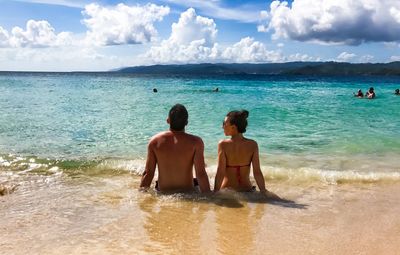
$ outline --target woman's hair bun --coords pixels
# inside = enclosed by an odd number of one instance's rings
[[[235,110],[230,112],[225,116],[227,116],[231,125],[235,125],[237,128],[239,133],[244,133],[246,132],[246,128],[248,124],[247,119],[249,115],[249,113],[247,110],[243,110],[239,111]]]
[[[240,116],[241,115],[243,116],[247,119],[249,115],[249,112],[246,110],[241,110],[240,112]]]

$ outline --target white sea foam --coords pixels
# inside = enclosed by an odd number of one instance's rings
[[[145,168],[145,160],[141,159],[131,159],[127,160],[113,159],[109,159],[102,161],[97,167],[97,169],[110,169],[124,171],[128,171],[133,174],[136,175],[140,175],[144,172]]]
[[[400,182],[400,172],[375,172],[371,171],[367,172],[354,170],[339,171],[331,170],[325,170],[310,168],[287,169],[278,167],[270,167],[265,171],[265,175],[268,180],[286,181],[295,183],[314,182],[321,182],[331,184],[351,183],[355,182],[360,183],[388,182]]]
[[[367,171],[363,170],[345,170],[341,171],[337,170],[327,170],[308,167],[291,168],[283,167],[262,166],[262,170],[267,181],[278,181],[294,183],[299,183],[320,182],[330,184],[353,183],[364,183],[387,182],[400,182],[400,172],[393,171],[391,172]],[[145,160],[141,159],[134,160],[106,160],[99,164],[97,168],[107,169],[111,169],[123,171],[128,171],[135,175],[140,175],[144,172],[145,164]],[[214,164],[207,166],[206,170],[210,178],[214,178],[218,167]]]
[[[359,169],[338,169],[320,168],[328,164],[320,163],[308,166],[303,166],[304,161],[297,166],[283,162],[281,165],[274,165],[270,164],[261,166],[266,181],[286,182],[295,184],[310,183],[315,182],[329,184],[358,183],[400,182],[400,172],[395,169],[391,169],[381,168],[382,165],[378,164],[374,167],[367,169],[361,166]],[[2,172],[3,177],[10,170],[18,174],[26,174],[33,171],[47,172],[49,174],[58,174],[69,171],[73,172],[79,169],[81,174],[96,175],[113,175],[129,173],[135,176],[141,176],[145,169],[146,160],[142,158],[132,159],[121,159],[115,158],[102,160],[98,162],[94,161],[76,161],[74,167],[69,166],[66,168],[61,161],[48,161],[44,162],[36,158],[11,157],[0,157],[0,166],[7,171]],[[216,163],[207,165],[206,170],[210,179],[214,179],[217,169]]]

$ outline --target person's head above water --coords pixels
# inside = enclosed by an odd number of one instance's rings
[[[188,113],[185,107],[181,104],[176,104],[170,109],[167,121],[170,125],[170,129],[173,131],[183,131],[185,127],[188,123]]]
[[[373,93],[374,92],[374,88],[372,87],[370,87],[369,90],[370,93]]]
[[[231,126],[236,127],[238,133],[244,133],[246,132],[246,128],[248,124],[247,119],[249,115],[249,113],[247,110],[243,110],[239,111],[235,110],[237,111],[232,111],[227,114],[223,124],[224,128],[228,127],[228,123],[230,127]]]
[[[395,92],[395,94],[400,94],[400,90],[398,89],[396,89]]]

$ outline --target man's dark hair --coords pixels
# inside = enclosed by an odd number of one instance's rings
[[[227,114],[228,120],[229,121],[231,125],[235,125],[236,126],[239,133],[244,133],[246,132],[246,128],[248,124],[247,119],[249,115],[249,112],[246,110],[242,110],[240,111],[232,111]]]
[[[174,131],[183,131],[188,122],[188,113],[185,107],[181,104],[176,104],[170,109],[169,114],[170,125],[170,129]]]

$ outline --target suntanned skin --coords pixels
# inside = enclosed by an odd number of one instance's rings
[[[252,187],[249,177],[250,173],[250,166],[245,166],[251,163],[254,177],[261,192],[265,194],[267,191],[265,188],[265,181],[260,166],[258,147],[257,143],[253,140],[248,139],[243,137],[243,135],[237,131],[237,127],[229,123],[225,117],[224,126],[223,126],[225,135],[230,136],[232,138],[220,141],[218,145],[218,167],[215,179],[214,191],[217,191],[223,188],[231,188],[237,191],[250,191]],[[235,167],[226,167],[229,166],[243,166],[245,167],[240,167],[241,184],[239,184]]]
[[[202,139],[193,135],[185,133],[185,131],[176,131],[170,130],[156,135],[150,140],[148,147],[148,152],[144,175],[143,175],[140,186],[142,188],[149,188],[154,177],[156,166],[158,166],[158,176],[159,190],[163,192],[185,192],[194,190],[193,179],[193,165],[194,167],[199,186],[202,193],[210,191],[210,187],[207,174],[205,170],[204,153],[204,145]]]

